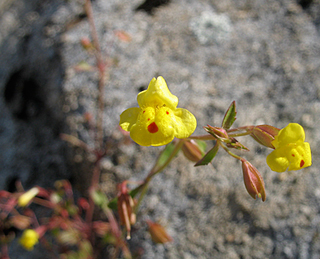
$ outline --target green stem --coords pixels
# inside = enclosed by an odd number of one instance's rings
[[[163,170],[163,169],[169,165],[169,164],[179,151],[184,143],[185,139],[179,139],[175,144],[174,150],[172,152],[169,158],[161,165],[155,164],[154,166],[149,173],[144,182],[147,183],[151,180],[152,177]],[[160,155],[159,158],[161,155],[160,153]],[[157,161],[158,163],[158,160]]]
[[[139,197],[139,198],[135,207],[135,214],[137,214],[138,209],[144,197],[147,192],[148,188],[148,184],[144,184],[142,190],[141,189],[141,193]]]
[[[186,139],[187,140],[195,139],[196,140],[215,140],[217,139],[213,136],[209,134],[205,134],[207,135],[193,136],[191,136]]]
[[[250,132],[244,132],[242,133],[228,134],[229,137],[237,137],[250,135]]]
[[[236,155],[229,150],[222,142],[220,146],[231,156],[241,161],[242,158],[241,157]]]
[[[244,126],[240,127],[232,129],[228,129],[227,131],[228,133],[232,132],[243,131],[243,130],[247,132],[249,134],[251,133],[254,127],[255,126]]]

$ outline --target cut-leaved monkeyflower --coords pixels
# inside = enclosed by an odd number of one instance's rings
[[[196,120],[192,113],[185,109],[177,108],[178,102],[178,98],[170,92],[163,77],[159,76],[157,79],[153,78],[149,84],[148,89],[143,91],[138,94],[137,99],[139,107],[130,108],[124,111],[120,116],[120,125],[123,130],[130,132],[130,135],[133,140],[140,145],[145,146],[158,146],[165,145],[172,141],[175,137],[181,139],[189,137],[194,131],[197,125]]]
[[[287,170],[298,170],[307,167],[311,166],[312,162],[311,150],[308,142],[304,142],[305,140],[305,134],[304,130],[302,126],[296,123],[291,123],[284,128],[279,131],[279,133],[272,142],[272,144],[275,148],[275,150],[267,156],[267,163],[272,170],[278,172],[283,172]]]

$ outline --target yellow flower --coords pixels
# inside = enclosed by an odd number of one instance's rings
[[[275,150],[267,156],[267,163],[272,170],[278,172],[283,172],[287,170],[298,170],[312,165],[312,160],[311,151],[309,143],[304,142],[305,138],[305,133],[303,127],[296,123],[289,123],[288,126],[280,130],[278,134],[272,142],[272,143],[275,148]]]
[[[35,187],[32,188],[28,191],[21,195],[18,199],[18,205],[22,207],[27,206],[32,199],[39,193],[39,188]]]
[[[39,235],[35,230],[31,229],[26,229],[23,233],[19,241],[19,242],[25,249],[30,251],[33,250],[34,245],[38,243]]]
[[[192,113],[185,109],[180,108],[176,108],[178,104],[178,98],[171,94],[163,77],[159,76],[157,79],[153,78],[149,84],[148,89],[139,93],[137,99],[139,107],[130,108],[124,111],[120,116],[120,125],[123,130],[130,131],[130,135],[133,140],[140,145],[145,146],[158,146],[165,145],[172,141],[176,137],[181,139],[189,137],[194,131],[196,127],[196,120]]]

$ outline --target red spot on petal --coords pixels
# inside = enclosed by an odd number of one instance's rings
[[[304,163],[305,163],[304,160],[301,160],[300,165],[300,167],[303,167]]]
[[[153,123],[151,123],[148,127],[148,131],[151,133],[156,133],[158,131],[158,127],[154,121]]]
[[[166,114],[169,115],[169,112],[167,111],[166,110]]]
[[[145,110],[142,112],[145,113]]]
[[[292,153],[292,157],[295,157],[294,153],[293,155]]]
[[[148,118],[148,121],[150,121],[150,118]]]

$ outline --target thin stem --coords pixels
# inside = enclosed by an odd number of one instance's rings
[[[241,157],[236,155],[229,150],[222,142],[220,146],[231,156],[241,161],[242,158]]]
[[[247,135],[251,133],[254,127],[255,126],[244,126],[240,127],[232,129],[228,129],[227,131],[228,133],[233,132],[242,131],[244,130],[247,134]]]
[[[99,183],[101,169],[100,171],[100,160],[98,160],[95,165],[93,171],[92,179],[91,180],[91,184],[89,188],[89,193],[97,188],[98,183]],[[86,221],[89,226],[90,226],[93,218],[94,206],[94,202],[90,194],[89,196],[89,208],[86,213]]]
[[[85,7],[90,27],[91,31],[91,35],[93,39],[93,44],[95,48],[95,54],[97,65],[99,71],[98,96],[98,111],[96,123],[96,146],[100,149],[104,148],[103,147],[103,123],[104,99],[105,77],[105,69],[106,65],[104,61],[103,60],[100,46],[98,36],[95,25],[93,17],[92,5],[90,0],[86,0]]]
[[[44,207],[50,208],[50,209],[54,208],[54,206],[51,201],[46,200],[36,197],[33,198],[33,203],[40,205]]]
[[[148,183],[154,175],[155,175],[160,172],[166,167],[167,167],[172,160],[181,148],[185,140],[186,139],[179,139],[175,144],[174,150],[172,152],[170,156],[166,161],[166,162],[159,166],[156,164],[151,170],[145,180],[145,183]]]
[[[242,132],[244,133],[240,133],[228,134],[229,137],[238,137],[250,135],[251,132]]]
[[[195,139],[196,140],[215,140],[217,139],[213,136],[209,134],[205,134],[207,135],[192,136],[188,137],[187,140]]]
[[[142,192],[144,192],[145,189],[148,184],[155,175],[163,170],[172,160],[181,148],[183,144],[186,139],[179,139],[175,144],[174,150],[172,151],[171,156],[166,160],[167,161],[160,166],[157,165],[157,164],[152,168],[147,176],[144,180],[142,184],[141,184],[133,190],[132,191],[134,194],[134,196],[141,191]],[[160,153],[159,158],[161,155]]]
[[[100,46],[96,29],[95,24],[93,18],[93,12],[91,2],[91,0],[86,0],[85,4],[85,8],[86,12],[89,22],[90,27],[91,35],[93,39],[93,43],[95,48],[99,53],[100,51]]]
[[[138,209],[141,203],[141,202],[146,194],[148,189],[148,184],[144,184],[141,192],[139,198],[135,207],[135,214],[137,214]]]
[[[60,137],[61,139],[68,142],[73,145],[81,148],[87,151],[88,152],[93,152],[93,151],[86,143],[75,137],[71,135],[62,133],[61,132]]]

